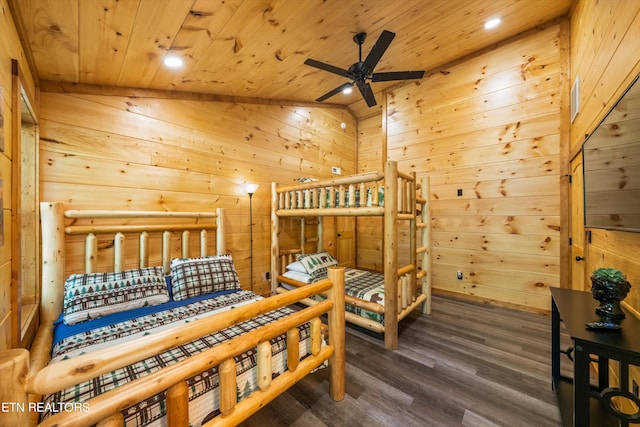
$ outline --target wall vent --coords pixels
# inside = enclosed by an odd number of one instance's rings
[[[580,79],[578,75],[573,84],[571,91],[571,103],[570,107],[571,113],[571,123],[573,123],[580,110],[580,106],[579,102],[580,96]]]

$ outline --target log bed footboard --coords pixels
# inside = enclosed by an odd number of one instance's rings
[[[64,278],[65,255],[64,234],[88,233],[85,264],[88,270],[95,268],[96,248],[94,233],[102,231],[92,226],[82,230],[74,225],[63,227],[64,218],[82,218],[82,213],[68,211],[64,214],[60,203],[43,203],[43,262],[42,323],[31,350],[13,349],[0,352],[0,402],[3,406],[0,415],[0,426],[26,426],[38,423],[42,395],[49,394],[94,378],[122,367],[277,309],[288,306],[322,293],[328,296],[322,303],[297,311],[189,357],[110,390],[72,408],[67,408],[45,419],[40,425],[91,426],[110,426],[123,425],[122,410],[159,393],[166,392],[167,426],[189,426],[187,379],[211,367],[218,366],[220,415],[206,422],[205,426],[237,425],[328,360],[331,399],[338,401],[344,398],[345,391],[344,268],[336,267],[329,270],[327,279],[308,287],[298,289],[285,295],[276,295],[126,342],[48,365],[53,337],[52,321],[57,318],[61,308]],[[237,402],[235,357],[253,348],[257,351],[258,390]],[[285,333],[287,369],[273,379],[271,368],[271,345],[269,340]],[[299,341],[298,325],[308,322],[310,326],[310,354],[302,359],[299,346],[290,344]],[[217,250],[225,250],[221,224],[222,211],[217,211],[215,225],[207,226],[217,231]],[[123,249],[116,248],[114,266],[124,265]],[[148,259],[142,248],[148,248],[145,237],[140,237],[141,265]],[[131,226],[126,231],[146,233],[145,227]],[[172,231],[203,228],[176,226],[171,227]],[[188,246],[189,236],[183,231],[182,243]],[[327,313],[328,325],[323,325],[319,317]],[[91,211],[91,218],[100,217],[99,211]],[[201,246],[206,246],[206,234],[201,236]],[[163,260],[172,252],[162,249]],[[165,234],[161,241],[168,243],[170,239]],[[120,213],[119,218],[129,218],[126,213]],[[200,256],[206,255],[202,249]]]
[[[37,404],[29,403],[29,395],[44,395],[98,376],[175,346],[198,338],[322,292],[329,294],[329,300],[296,312],[276,322],[266,325],[185,360],[166,367],[149,375],[116,388],[84,403],[73,410],[65,410],[46,419],[40,426],[89,426],[108,419],[122,423],[118,413],[132,404],[167,390],[167,410],[169,425],[187,425],[188,415],[187,389],[185,380],[209,367],[219,365],[220,379],[220,415],[205,426],[234,425],[247,418],[319,366],[329,359],[331,386],[330,395],[333,400],[343,400],[345,391],[344,380],[344,334],[343,293],[342,289],[344,273],[343,268],[333,268],[329,273],[329,279],[289,293],[272,297],[156,334],[60,362],[36,371],[30,368],[30,352],[24,349],[13,349],[0,353],[0,375],[3,379],[0,389],[0,401],[10,403],[15,410],[3,413],[2,425],[25,426],[34,423],[29,417],[37,408]],[[271,380],[271,346],[268,340],[284,333],[296,335],[298,325],[311,321],[312,354],[301,361],[297,346],[287,346],[288,371]],[[254,347],[258,348],[258,375],[260,389],[240,402],[236,401],[236,371],[234,357]],[[329,344],[323,347],[319,316],[325,313],[329,316]]]

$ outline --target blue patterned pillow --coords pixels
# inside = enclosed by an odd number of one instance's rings
[[[156,305],[167,302],[169,298],[162,267],[152,267],[112,273],[71,274],[65,282],[64,289],[63,318],[65,324],[74,324],[119,312],[147,306]]]
[[[173,259],[171,263],[171,278],[173,299],[176,301],[220,291],[240,289],[239,279],[230,255],[222,255],[220,256],[183,259]]]
[[[338,265],[338,263],[328,252],[318,252],[320,253],[304,254],[297,254],[296,257],[298,261],[302,263],[307,272],[311,277],[313,281],[315,281],[326,276],[328,267]]]

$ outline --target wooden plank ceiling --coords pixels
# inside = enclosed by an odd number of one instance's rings
[[[567,13],[573,0],[239,0],[9,0],[17,18],[19,28],[40,81],[180,91],[266,100],[273,102],[312,102],[321,95],[347,82],[345,78],[304,65],[306,58],[312,58],[345,69],[358,60],[358,47],[352,37],[359,32],[369,33],[362,50],[364,58],[383,30],[396,32],[395,38],[375,69],[375,72],[413,70],[437,71],[439,67]],[[348,106],[359,117],[379,113],[379,105],[368,109],[357,90],[350,95],[339,94],[324,102]],[[180,55],[186,61],[182,68],[172,71],[161,64],[168,54]],[[484,30],[483,23],[491,17],[500,17],[503,22],[496,30]],[[381,91],[399,82],[377,82],[372,84],[377,99],[381,100]]]

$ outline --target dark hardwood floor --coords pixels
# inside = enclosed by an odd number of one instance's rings
[[[435,295],[432,314],[427,316],[415,311],[402,322],[398,351],[385,350],[381,340],[351,327],[347,328],[346,398],[341,402],[333,402],[328,395],[327,369],[321,370],[307,377],[246,421],[243,426],[533,426],[561,426],[555,393],[551,389],[550,345],[550,317]]]

